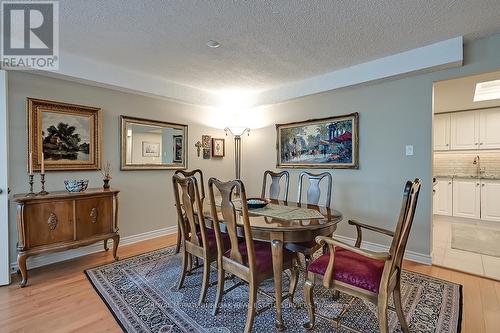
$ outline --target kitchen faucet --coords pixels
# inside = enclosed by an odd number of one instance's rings
[[[474,157],[473,165],[477,166],[476,167],[477,177],[480,177],[483,172],[485,172],[481,169],[480,156],[478,155],[476,155],[475,159]]]

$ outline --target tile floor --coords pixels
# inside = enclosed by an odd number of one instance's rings
[[[500,280],[500,257],[490,256],[451,248],[451,223],[465,223],[475,225],[480,222],[464,219],[438,215],[434,215],[433,228],[433,264],[488,277],[495,279]],[[495,224],[488,224],[487,227],[497,227]],[[500,224],[498,228],[500,229]]]

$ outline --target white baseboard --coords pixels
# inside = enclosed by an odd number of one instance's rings
[[[27,267],[30,269],[47,265],[54,263],[63,261],[98,252],[103,251],[103,242],[100,242],[84,247],[60,252],[42,254],[27,258]],[[126,245],[150,239],[175,233],[177,232],[177,226],[173,226],[164,228],[143,233],[120,238],[120,245]],[[17,262],[13,262],[10,264],[11,272],[16,272],[18,268]],[[109,244],[112,245],[113,240],[109,239]]]
[[[424,254],[412,251],[406,250],[405,253],[404,258],[408,260],[428,265],[432,265],[432,259],[431,255]],[[372,251],[379,252],[386,252],[389,250],[389,246],[377,244],[372,242],[362,241],[362,248]],[[353,238],[342,236],[336,234],[334,237],[346,243],[354,245],[356,240]]]

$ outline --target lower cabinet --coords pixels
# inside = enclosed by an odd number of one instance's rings
[[[453,216],[467,218],[480,219],[481,215],[481,200],[480,181],[477,179],[453,179]]]
[[[434,213],[435,214],[450,216],[453,214],[452,205],[453,192],[452,179],[450,178],[438,178],[434,187],[433,201]]]
[[[500,180],[482,180],[481,185],[481,219],[483,220],[500,222]]]

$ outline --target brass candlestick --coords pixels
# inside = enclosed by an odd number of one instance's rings
[[[33,174],[29,174],[29,178],[30,192],[25,196],[29,197],[32,197],[36,195],[33,191],[34,180],[34,176]]]
[[[45,174],[41,174],[41,191],[37,194],[39,195],[43,195],[41,196],[49,194],[49,192],[45,191]]]

